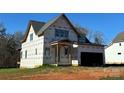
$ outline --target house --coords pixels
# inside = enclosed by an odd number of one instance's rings
[[[66,16],[65,14],[60,14],[60,15],[51,20],[46,23],[44,22],[30,21],[29,23],[23,39],[22,41],[21,58],[20,67],[23,68],[32,68],[40,66],[44,64],[59,65],[71,65],[76,66],[80,65],[85,66],[99,65],[103,65],[104,63],[104,46],[91,43],[86,37],[82,31],[77,30]]]
[[[105,48],[105,56],[106,64],[124,64],[124,32],[120,32],[113,40],[111,44]]]

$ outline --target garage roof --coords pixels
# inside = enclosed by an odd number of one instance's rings
[[[124,32],[120,32],[113,40],[112,43],[124,42]]]

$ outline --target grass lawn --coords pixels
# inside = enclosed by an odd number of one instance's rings
[[[4,68],[0,69],[0,79],[13,79],[13,80],[17,79],[21,79],[21,77],[25,76],[29,76],[39,74],[43,74],[47,73],[56,69],[56,67],[44,66],[43,67],[37,68],[32,68],[34,69],[30,68],[32,69],[27,69],[13,68],[6,68],[2,69]]]
[[[42,67],[31,69],[26,69],[12,68],[4,69],[0,69],[0,79],[3,80],[96,80],[100,79],[111,80],[115,79],[114,80],[118,79],[116,80],[124,80],[124,67],[80,67],[82,66],[77,67],[73,67],[71,66],[67,67],[63,67],[59,66],[60,67],[50,66],[42,66]]]

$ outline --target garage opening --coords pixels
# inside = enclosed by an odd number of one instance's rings
[[[99,53],[85,52],[81,52],[81,66],[99,66],[103,65],[103,53]]]

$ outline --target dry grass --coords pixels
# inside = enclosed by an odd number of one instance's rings
[[[61,67],[47,66],[43,66],[43,67],[32,69],[24,69],[12,68],[4,69],[0,69],[0,79],[3,80],[90,80],[107,79],[124,79],[124,67],[70,67],[72,66],[68,67]]]

